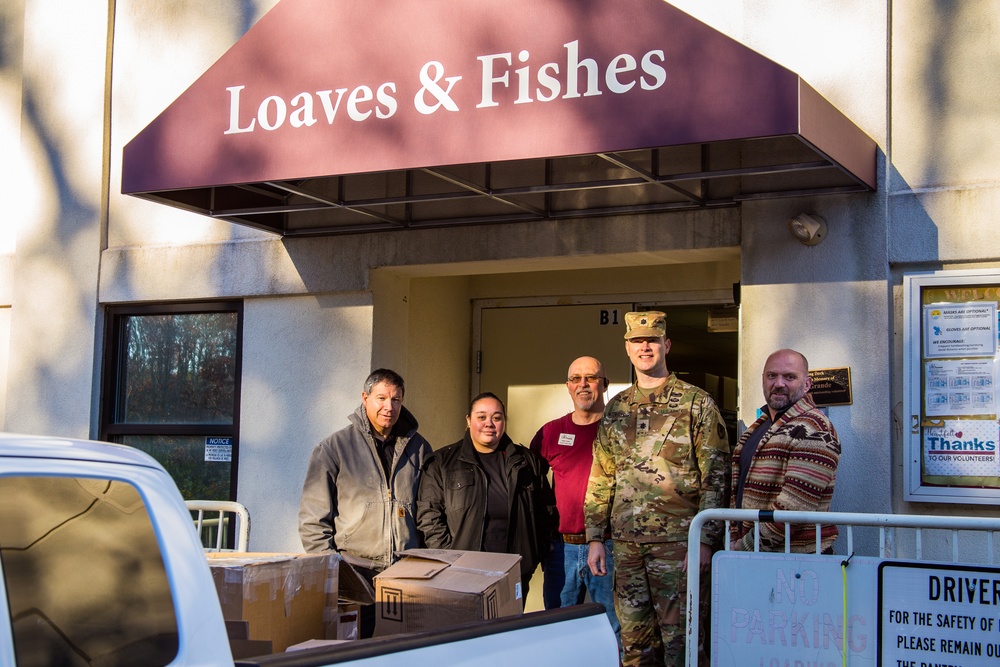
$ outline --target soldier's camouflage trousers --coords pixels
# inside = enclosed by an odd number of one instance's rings
[[[687,544],[683,542],[638,543],[615,540],[613,544],[615,586],[615,609],[621,625],[621,638],[623,653],[623,664],[627,667],[655,667],[661,665],[669,667],[684,667],[685,645],[686,573],[682,571],[682,564],[687,552]],[[703,574],[701,590],[706,591],[711,580]],[[704,630],[708,614],[702,613],[700,627]]]

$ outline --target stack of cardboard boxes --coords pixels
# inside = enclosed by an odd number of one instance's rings
[[[207,553],[208,559],[226,623],[235,658],[283,652],[290,646],[309,640],[320,639],[332,640],[357,638],[358,606],[374,602],[372,589],[337,553],[316,554],[254,553]]]
[[[307,554],[262,553],[207,553],[235,658],[282,652],[291,647],[358,638],[358,611],[361,604],[376,604],[376,635],[384,636],[484,620],[523,612],[518,555],[422,549],[405,551],[398,562],[376,577],[376,591],[335,553]]]

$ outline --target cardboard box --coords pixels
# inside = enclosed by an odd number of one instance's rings
[[[290,646],[286,650],[286,652],[292,652],[317,648],[322,648],[344,644],[346,640],[331,639],[319,640],[311,640]]]
[[[520,576],[520,556],[515,554],[427,549],[413,549],[401,553],[402,559],[375,577],[377,599],[375,635],[380,636],[411,632],[523,613]]]
[[[338,594],[341,602],[353,602],[362,605],[373,605],[375,601],[375,592],[372,584],[354,569],[349,562],[341,557],[338,580]]]
[[[283,652],[288,646],[312,639],[322,639],[337,635],[338,574],[343,565],[337,553],[304,554],[229,553],[206,553],[226,621],[246,621],[248,626],[247,639],[253,641],[269,641],[273,653]]]
[[[347,600],[341,599],[337,605],[335,623],[328,623],[326,640],[354,640],[360,638],[360,610],[361,604]]]

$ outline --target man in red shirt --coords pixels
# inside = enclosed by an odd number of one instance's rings
[[[592,575],[588,563],[589,547],[585,532],[583,504],[593,461],[593,447],[605,406],[604,392],[609,384],[601,362],[591,357],[580,357],[570,364],[566,385],[574,405],[573,411],[542,426],[531,441],[530,449],[548,461],[554,476],[554,488],[559,516],[559,534],[555,537],[552,550],[543,564],[543,600],[546,610],[581,603],[588,592],[592,601],[603,604],[617,637],[620,625],[614,611],[613,577]],[[607,571],[612,569],[610,532],[606,537]]]

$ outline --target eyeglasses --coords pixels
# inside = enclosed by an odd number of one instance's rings
[[[574,385],[579,384],[582,380],[589,384],[595,384],[605,379],[601,376],[593,375],[574,375],[567,378],[567,382]]]

